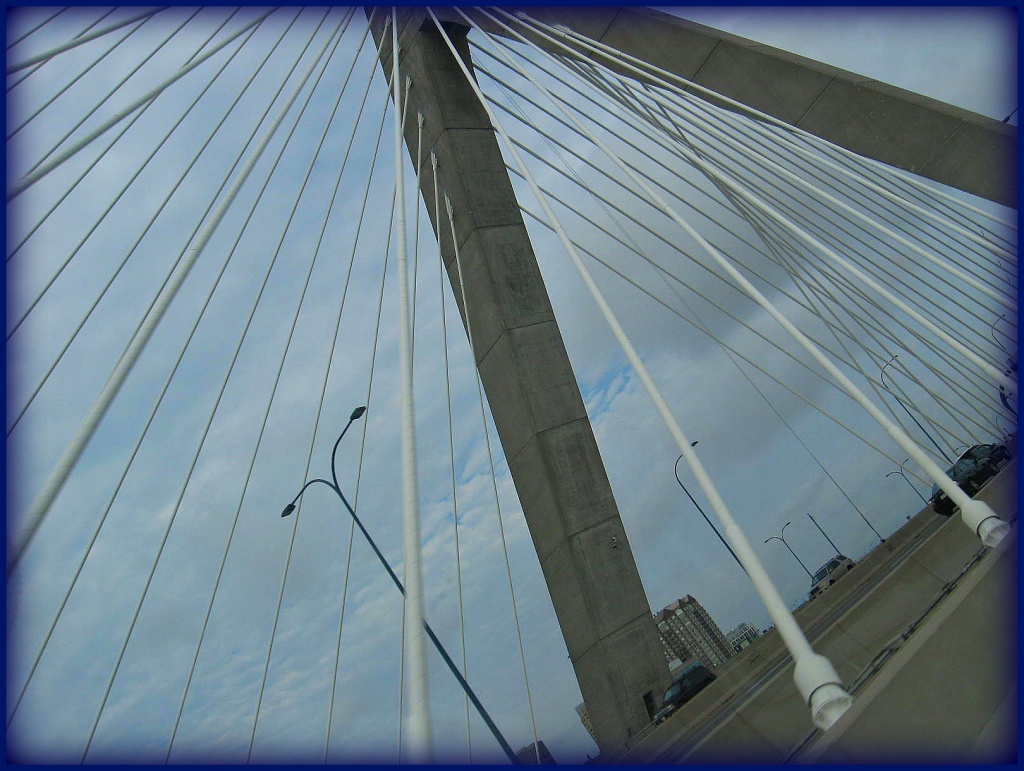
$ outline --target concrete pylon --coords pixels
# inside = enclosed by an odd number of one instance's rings
[[[423,115],[421,190],[465,324],[468,313],[476,362],[562,632],[602,754],[619,754],[628,738],[648,724],[670,679],[667,663],[585,408],[492,126],[439,31],[421,9],[401,9],[399,21],[402,78],[411,77],[405,140],[414,162],[418,140],[418,115]],[[438,189],[451,199],[468,308],[464,306],[445,203],[440,201],[440,223],[435,220],[434,181],[428,154],[432,148],[438,157]],[[371,21],[385,74],[391,72],[391,33],[382,35],[385,14],[378,12]],[[471,63],[464,27],[445,24],[465,63]]]

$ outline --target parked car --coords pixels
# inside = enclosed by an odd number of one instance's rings
[[[1011,456],[1009,451],[1005,446],[997,444],[977,444],[964,451],[946,473],[968,496],[973,497],[1009,460]],[[936,513],[943,516],[951,516],[956,509],[955,503],[937,485],[933,486],[929,504]]]
[[[675,680],[665,693],[662,706],[653,719],[655,723],[661,723],[714,680],[717,677],[699,662],[685,669]]]
[[[810,591],[810,599],[813,599],[832,585],[855,566],[855,562],[844,555],[837,554],[822,566],[812,577],[812,585]]]

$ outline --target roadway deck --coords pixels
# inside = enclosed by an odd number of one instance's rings
[[[774,629],[717,670],[718,679],[661,726],[652,726],[631,741],[631,748],[613,763],[832,762],[1007,762],[1016,758],[1016,458],[977,495],[1015,527],[997,550],[984,549],[956,515],[946,520],[926,508],[859,562],[855,570],[824,594],[798,608],[794,615],[817,651],[829,657],[856,698],[854,706],[825,734],[816,730],[792,680],[792,662]]]

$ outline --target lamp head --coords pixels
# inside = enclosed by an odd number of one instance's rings
[[[366,410],[366,406],[360,406],[355,408],[350,416],[350,421],[354,421],[360,418],[364,414]]]
[[[295,502],[290,503],[285,507],[280,516],[283,518],[288,516],[293,513],[296,507]]]

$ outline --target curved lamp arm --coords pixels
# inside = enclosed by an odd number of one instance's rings
[[[336,486],[327,480],[318,478],[309,481],[304,485],[295,497],[284,509],[281,514],[281,517],[285,517],[293,513],[296,507],[296,503],[303,494],[307,488],[314,484],[319,483],[325,484],[337,493],[339,492]]]
[[[340,494],[340,486],[338,483],[336,469],[336,453],[342,439],[347,431],[354,421],[362,417],[366,410],[366,406],[359,406],[352,411],[348,422],[336,441],[332,450],[331,459],[331,472],[335,490]]]

